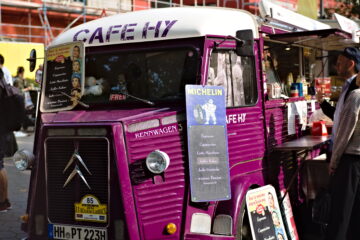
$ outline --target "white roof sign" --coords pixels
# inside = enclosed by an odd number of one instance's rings
[[[173,39],[196,37],[208,35],[235,36],[237,30],[252,29],[254,38],[259,38],[257,21],[253,15],[246,11],[241,10],[206,7],[182,7],[180,8],[167,8],[138,11],[101,18],[75,27],[58,36],[50,45],[55,45],[77,41],[84,41],[85,46],[91,46],[113,44],[121,44],[135,42],[155,41]]]
[[[334,15],[341,29],[352,34],[357,31],[359,30],[359,25],[354,21],[348,18],[336,13],[334,13]]]
[[[259,8],[261,16],[261,17],[266,18],[271,18],[279,21],[285,23],[301,28],[305,30],[313,30],[330,29],[330,26],[327,24],[325,24],[313,19],[297,13],[290,10],[277,5],[273,3],[269,0],[261,0],[259,3]]]

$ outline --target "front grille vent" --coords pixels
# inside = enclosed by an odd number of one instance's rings
[[[78,222],[74,220],[74,203],[79,202],[81,198],[87,194],[91,194],[97,197],[102,204],[107,204],[109,210],[109,184],[108,186],[109,178],[109,144],[106,138],[48,138],[45,143],[46,149],[47,174],[48,210],[49,221],[53,223],[74,224],[80,225],[101,226],[108,225],[102,223]],[[75,150],[78,146],[78,152],[92,175],[89,174],[80,163],[78,165],[86,180],[91,188],[90,190],[77,174],[70,183],[64,188],[63,185],[75,166],[76,162],[74,163],[63,173],[65,167],[69,161]]]

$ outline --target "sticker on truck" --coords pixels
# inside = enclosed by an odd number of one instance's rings
[[[81,221],[100,222],[105,223],[107,220],[107,205],[105,204],[101,204],[100,202],[95,196],[88,194],[83,197],[79,203],[74,203],[75,209],[75,220],[77,221]]]

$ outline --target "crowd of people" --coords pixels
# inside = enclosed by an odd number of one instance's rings
[[[24,76],[25,71],[24,67],[20,66],[17,69],[16,75],[13,77],[10,71],[4,65],[5,59],[0,53],[0,101],[4,97],[5,93],[5,84],[11,85],[19,89],[24,96],[24,104],[26,111],[28,111],[23,120],[22,131],[14,132],[10,132],[1,125],[0,128],[0,213],[5,212],[11,208],[11,204],[8,198],[8,187],[7,175],[6,171],[4,167],[4,157],[8,157],[12,156],[17,151],[18,145],[17,147],[16,137],[27,136],[27,133],[25,133],[28,129],[28,127],[34,125],[34,120],[30,117],[29,113],[31,113],[34,108],[34,104],[32,100],[30,95],[30,91],[34,89],[34,84],[28,82],[28,81]],[[37,83],[40,83],[42,75],[42,65],[40,65],[36,75],[36,79]]]

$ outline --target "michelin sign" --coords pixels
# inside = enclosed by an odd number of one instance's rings
[[[211,86],[186,85],[186,102],[188,137],[190,174],[191,194],[191,198],[193,202],[203,202],[223,200],[231,199],[227,142],[226,115],[225,92],[223,87]]]

